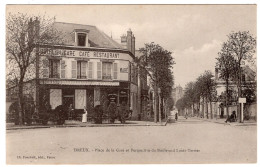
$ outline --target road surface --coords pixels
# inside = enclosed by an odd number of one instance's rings
[[[6,135],[7,151],[7,164],[103,164],[119,163],[122,164],[139,164],[150,163],[154,164],[185,163],[251,163],[256,162],[257,144],[257,135],[256,126],[232,126],[223,124],[219,124],[195,119],[179,117],[178,121],[174,123],[168,123],[167,126],[141,126],[99,127],[85,127],[63,128],[34,129],[14,130],[9,130]]]

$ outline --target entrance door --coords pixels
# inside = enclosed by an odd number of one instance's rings
[[[73,115],[72,111],[69,110],[70,105],[71,105],[73,110],[74,108],[74,96],[64,96],[63,99],[63,105],[67,110],[68,108],[67,112],[68,110],[67,116],[68,114],[68,119],[72,119]]]
[[[63,107],[64,105],[67,109],[70,105],[71,103],[72,107],[73,109],[74,107],[74,97],[72,96],[64,96],[63,99]]]

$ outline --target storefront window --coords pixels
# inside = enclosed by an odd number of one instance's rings
[[[102,65],[102,78],[105,79],[112,79],[112,63],[107,63],[103,62]]]
[[[59,75],[60,64],[60,60],[54,60],[50,59],[49,62],[49,77],[52,78],[59,78],[60,74]]]
[[[80,79],[86,79],[87,78],[86,75],[87,66],[87,62],[83,61],[78,61],[77,64],[77,78]]]

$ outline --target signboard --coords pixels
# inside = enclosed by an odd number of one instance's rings
[[[127,90],[120,90],[120,95],[126,95],[127,94]]]
[[[39,51],[40,56],[45,56],[62,57],[75,57],[88,58],[92,58],[109,59],[126,59],[126,56],[129,56],[130,58],[130,55],[122,53],[111,52],[93,51],[72,50],[64,49],[60,49],[44,48],[40,48]]]
[[[246,103],[246,98],[239,98],[239,103]]]
[[[120,73],[128,73],[128,68],[120,68]]]
[[[116,102],[117,98],[117,95],[115,94],[108,94],[108,98],[110,102]]]

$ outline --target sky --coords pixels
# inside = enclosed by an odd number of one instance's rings
[[[90,25],[94,25],[117,41],[119,40],[121,35],[125,34],[129,28],[133,31],[136,39],[136,49],[143,47],[145,43],[155,42],[172,53],[176,63],[173,70],[174,74],[175,84],[184,87],[188,82],[193,81],[206,70],[214,71],[217,55],[221,48],[221,44],[227,40],[227,35],[233,31],[249,31],[256,38],[256,5],[7,5],[6,12],[20,12],[32,15],[44,14],[51,17],[55,17],[57,21]]]

